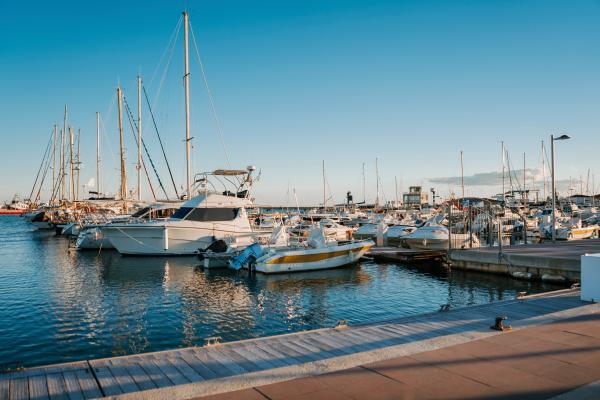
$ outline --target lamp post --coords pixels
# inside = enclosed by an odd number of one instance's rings
[[[555,177],[555,157],[554,142],[560,140],[565,140],[570,139],[570,136],[564,134],[556,138],[552,135],[550,136],[551,148],[551,158],[552,192],[552,227],[551,231],[552,235],[552,242],[555,243],[556,237],[556,217],[555,213],[556,203]]]

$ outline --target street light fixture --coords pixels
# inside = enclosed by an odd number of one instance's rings
[[[564,134],[555,138],[553,134],[550,136],[551,150],[551,159],[552,191],[552,227],[551,231],[552,235],[552,242],[555,243],[556,239],[556,217],[555,213],[556,203],[555,177],[555,157],[554,142],[561,140],[567,140],[571,138],[569,135]]]

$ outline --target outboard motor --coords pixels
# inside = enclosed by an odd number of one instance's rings
[[[235,270],[239,270],[243,267],[248,265],[259,258],[265,254],[261,246],[257,243],[249,246],[245,249],[237,256],[231,259],[229,262],[229,267]]]

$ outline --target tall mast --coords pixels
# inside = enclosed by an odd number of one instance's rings
[[[379,182],[378,163],[378,158],[376,158],[376,198],[375,205],[378,206],[379,204]]]
[[[462,198],[463,200],[465,196],[464,189],[464,179],[463,156],[463,152],[461,149],[460,153],[461,171],[461,182],[462,194]]]
[[[141,179],[142,157],[142,138],[141,103],[141,78],[138,74],[137,80],[138,98],[138,113],[137,117],[138,137],[138,153],[137,157],[138,157],[136,169],[137,169],[137,200],[140,201],[141,199]]]
[[[80,160],[80,128],[78,128],[77,139],[77,147],[76,168],[77,177],[76,182],[76,199],[79,199],[80,176],[81,163]]]
[[[124,150],[123,135],[122,112],[122,91],[119,85],[117,89],[118,105],[118,123],[120,146],[120,193],[121,199],[125,202],[127,197],[126,180],[125,159]]]
[[[74,170],[73,147],[73,143],[74,145],[73,136],[73,132],[72,127],[69,127],[69,143],[70,171],[70,198],[72,202],[76,200],[75,197],[75,189],[74,184],[75,186],[74,175]]]
[[[545,153],[544,142],[542,139],[541,144],[541,150],[542,166],[542,170],[543,190],[543,201],[545,202],[547,197],[546,196],[546,188],[545,169]]]
[[[99,112],[96,112],[96,179],[97,197],[100,197],[100,144],[100,140],[99,117]]]
[[[52,175],[52,190],[50,202],[53,203],[54,201],[54,195],[56,187],[56,156],[57,134],[57,124],[54,124],[53,131],[53,154]]]
[[[188,15],[187,11],[183,11],[184,25],[184,64],[185,68],[184,75],[185,97],[185,118],[186,140],[186,172],[187,194],[187,199],[191,199],[191,177],[190,154],[191,137],[190,136],[190,124],[189,101],[189,71],[188,48]]]
[[[397,178],[398,177],[394,176],[395,184],[395,197],[396,203],[394,208],[398,208],[399,204],[398,199],[398,187]]]
[[[323,159],[322,164],[322,169],[323,187],[323,209],[325,212],[326,206],[326,189],[325,170],[325,162]]]
[[[64,113],[63,128],[61,138],[61,155],[62,153],[61,162],[61,200],[66,199],[66,171],[65,167],[66,161],[66,154],[65,150],[67,129],[67,106],[65,105],[64,109]]]
[[[502,140],[501,144],[502,158],[502,196],[504,206],[506,204],[505,195],[505,155],[504,144]]]
[[[526,153],[523,153],[523,192],[522,197],[524,200],[524,204],[525,202],[525,198],[524,198],[526,191]]]
[[[363,203],[366,203],[366,187],[365,180],[366,182],[365,171],[365,164],[363,161],[362,168],[362,180],[363,198]]]

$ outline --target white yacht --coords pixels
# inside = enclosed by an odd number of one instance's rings
[[[253,166],[245,170],[217,170],[211,173],[203,173],[201,178],[194,181],[202,186],[196,193],[200,193],[186,202],[167,220],[135,223],[109,224],[102,228],[103,235],[119,253],[127,255],[195,255],[199,249],[205,249],[216,240],[222,239],[228,243],[238,245],[251,244],[253,240],[253,233],[246,209],[252,207],[250,196]],[[225,191],[216,191],[217,183],[225,187]],[[235,187],[234,191],[227,190],[227,182]]]

